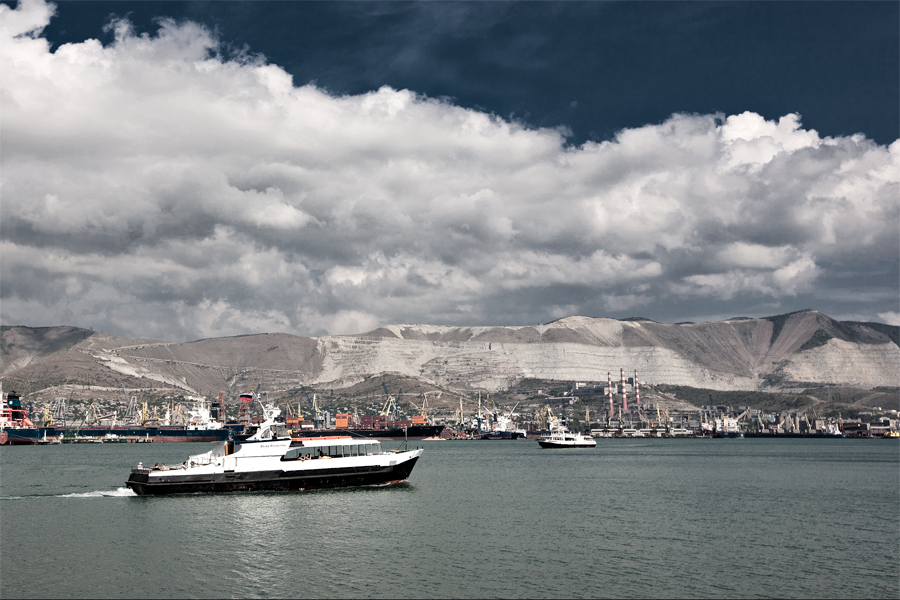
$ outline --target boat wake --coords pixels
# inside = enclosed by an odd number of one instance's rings
[[[80,493],[58,494],[15,495],[5,496],[0,496],[0,500],[18,500],[38,498],[77,498],[122,497],[136,497],[137,495],[131,490],[125,487],[114,490],[102,490]]]
[[[81,493],[77,493],[57,495],[56,497],[73,498],[109,497],[134,497],[138,496],[135,492],[128,488],[123,487],[115,490],[104,490]]]

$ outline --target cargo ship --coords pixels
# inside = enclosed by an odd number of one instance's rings
[[[427,418],[415,416],[410,420],[389,420],[384,416],[363,416],[359,418],[359,423],[355,423],[353,415],[346,413],[337,413],[334,428],[316,429],[314,423],[290,418],[286,419],[287,426],[292,430],[294,434],[309,437],[317,437],[339,435],[349,435],[353,437],[387,441],[408,439],[417,440],[439,439],[446,426],[429,424]]]
[[[527,431],[523,429],[518,428],[509,415],[503,415],[496,412],[489,421],[490,429],[481,435],[481,440],[508,440],[527,439]]]
[[[527,439],[527,432],[519,430],[510,431],[494,430],[481,434],[481,440],[508,440]]]
[[[231,429],[197,430],[182,426],[84,426],[79,429],[72,427],[37,427],[10,429],[4,429],[0,437],[0,445],[23,445],[44,443],[54,440],[66,442],[87,441],[103,441],[162,442],[214,442],[229,439],[231,435]]]
[[[191,411],[191,419],[187,425],[125,425],[37,426],[27,417],[27,409],[22,407],[20,396],[15,392],[10,392],[4,402],[0,416],[0,445],[29,445],[61,441],[66,442],[106,442],[111,441],[130,442],[215,442],[229,439],[232,433],[230,429],[224,428],[214,419],[218,414],[214,407],[212,419],[208,410],[199,410]]]
[[[16,392],[12,391],[7,394],[0,409],[0,445],[15,445],[36,443],[31,441],[31,432],[35,431],[35,427],[27,415],[27,409],[22,408],[20,397]]]

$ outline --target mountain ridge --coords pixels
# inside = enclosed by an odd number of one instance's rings
[[[305,337],[284,333],[265,333],[202,339],[181,343],[141,338],[121,338],[68,326],[38,328],[2,326],[2,380],[29,391],[70,383],[136,388],[154,385],[170,386],[189,395],[246,387],[248,380],[263,381],[274,390],[297,386],[298,382],[343,389],[378,374],[393,373],[459,392],[500,391],[526,378],[566,381],[605,381],[608,373],[638,370],[642,381],[725,390],[778,390],[817,384],[853,385],[865,388],[900,385],[900,327],[835,320],[814,310],[809,309],[772,317],[738,318],[706,323],[663,324],[644,318],[622,319],[570,316],[541,325],[464,327],[421,324],[393,324],[355,335]]]

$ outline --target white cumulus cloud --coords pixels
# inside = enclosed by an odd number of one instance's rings
[[[563,130],[535,128],[405,90],[384,87],[359,95],[337,96],[300,81],[262,58],[227,54],[214,34],[198,24],[161,19],[156,33],[137,35],[124,19],[110,22],[116,40],[105,46],[95,39],[63,45],[52,52],[40,33],[53,15],[53,5],[33,0],[0,8],[2,210],[0,267],[3,324],[80,324],[125,334],[187,339],[270,329],[306,334],[345,333],[386,323],[518,324],[550,320],[567,311],[598,315],[637,308],[654,319],[681,312],[719,314],[734,306],[791,306],[792,298],[821,304],[861,285],[857,279],[871,275],[872,299],[897,288],[900,142],[881,147],[861,135],[831,138],[805,128],[795,113],[770,121],[752,112],[732,116],[675,114],[664,122],[623,130],[611,140],[568,147]],[[873,301],[865,310],[889,320],[892,306]]]

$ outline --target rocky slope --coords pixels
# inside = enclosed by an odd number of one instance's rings
[[[616,380],[621,367],[631,375],[636,368],[642,381],[724,390],[786,389],[825,383],[866,388],[900,385],[900,349],[896,327],[839,322],[813,310],[760,319],[742,318],[703,324],[664,324],[642,319],[622,321],[574,316],[543,325],[516,327],[453,327],[422,325],[390,325],[364,334],[307,338],[278,333],[211,339],[179,344],[155,340],[123,339],[69,327],[44,328],[4,327],[2,335],[3,385],[34,386],[67,383],[122,385],[129,387],[168,386],[184,393],[213,393],[247,386],[249,380],[262,381],[269,390],[296,388],[299,383],[345,389],[381,372],[401,375],[447,389],[497,391],[527,378],[567,381],[605,381],[609,371]]]

